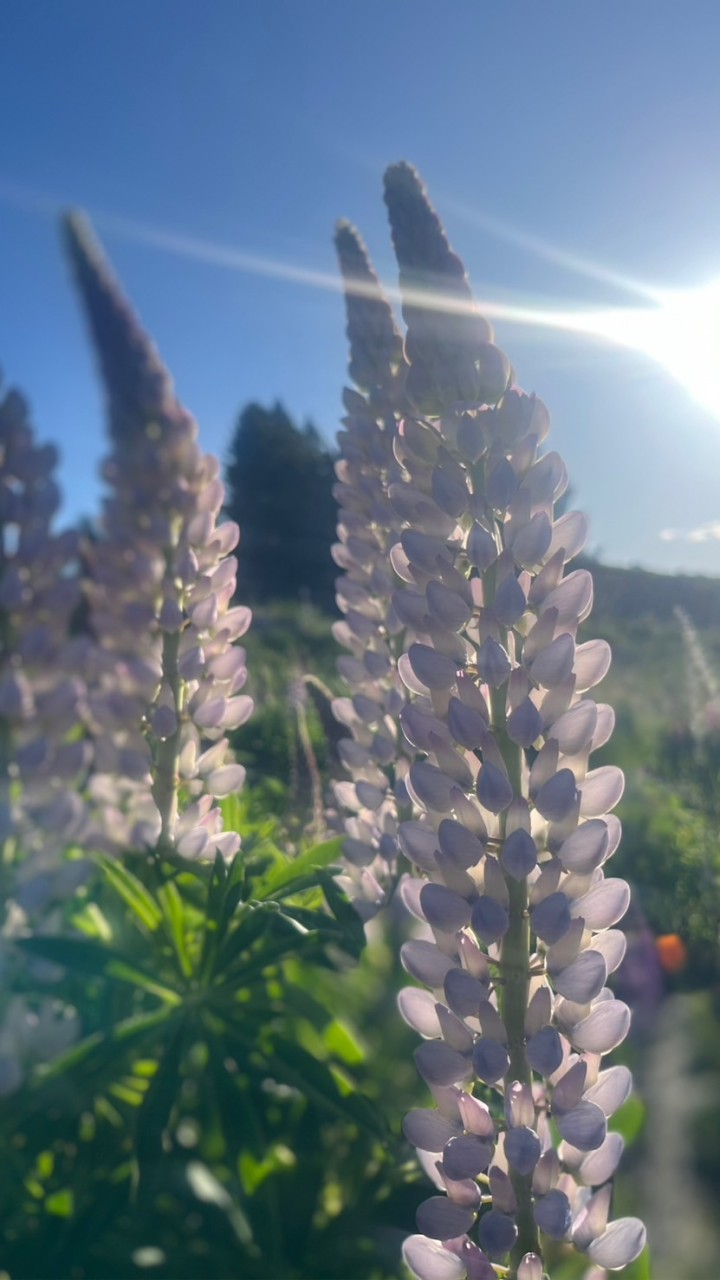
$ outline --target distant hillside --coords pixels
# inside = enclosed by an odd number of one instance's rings
[[[659,574],[639,568],[619,568],[586,559],[579,562],[592,571],[595,587],[592,619],[596,622],[612,621],[617,622],[644,619],[673,623],[673,611],[676,605],[682,606],[692,619],[696,627],[705,630],[720,629],[720,579],[701,576]]]
[[[601,636],[610,642],[613,652],[613,666],[596,695],[614,705],[628,747],[635,731],[657,734],[689,721],[688,663],[679,624],[672,610],[679,605],[685,610],[696,627],[707,662],[720,680],[720,579],[687,575],[664,575],[637,568],[623,569],[584,559],[584,566],[592,571],[594,582],[594,605],[590,617],[581,629],[580,640]],[[635,755],[638,760],[648,757],[638,741]],[[632,763],[628,759],[621,761],[629,771]]]

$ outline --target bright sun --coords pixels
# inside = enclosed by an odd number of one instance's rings
[[[720,279],[705,286],[690,290],[658,293],[658,305],[647,309],[618,311],[606,316],[604,324],[599,314],[595,331],[612,340],[645,353],[657,361],[684,386],[693,398],[716,415],[720,416]]]
[[[644,293],[653,300],[650,306],[614,308],[591,311],[569,311],[498,306],[490,309],[492,317],[542,327],[553,328],[599,338],[616,345],[643,353],[657,362],[684,387],[690,396],[720,419],[720,278],[705,286],[679,291],[648,289]]]

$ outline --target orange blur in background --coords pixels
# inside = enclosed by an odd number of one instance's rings
[[[660,963],[664,971],[670,974],[677,974],[687,965],[687,948],[678,934],[668,934],[657,937],[656,944]]]

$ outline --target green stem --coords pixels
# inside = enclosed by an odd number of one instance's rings
[[[174,849],[174,835],[178,814],[178,800],[179,778],[178,765],[180,749],[180,719],[182,707],[182,686],[178,669],[180,634],[164,632],[162,646],[162,679],[171,689],[177,722],[176,730],[170,737],[155,744],[154,780],[152,787],[152,793],[161,818],[161,829],[157,849],[164,854]]]
[[[509,928],[502,941],[501,954],[503,985],[499,990],[500,1009],[507,1032],[510,1062],[507,1079],[528,1085],[532,1085],[532,1073],[526,1057],[524,1024],[529,995],[530,932],[527,882],[505,875],[509,898]],[[510,1174],[517,1201],[517,1242],[511,1254],[510,1277],[515,1277],[520,1262],[527,1252],[540,1253],[537,1229],[533,1214],[532,1174],[522,1175],[512,1169]],[[506,723],[505,690],[493,690],[491,701],[493,726],[515,795],[522,795],[521,749],[508,738]],[[505,836],[505,814],[501,818],[501,836]]]

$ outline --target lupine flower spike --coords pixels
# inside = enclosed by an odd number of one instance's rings
[[[386,174],[386,197],[405,301],[408,410],[396,443],[404,474],[390,494],[403,528],[391,554],[405,611],[412,609],[415,638],[398,662],[409,700],[401,715],[404,734],[417,753],[406,786],[421,815],[400,825],[400,843],[419,871],[404,895],[428,931],[402,948],[405,970],[429,990],[409,986],[398,998],[403,1016],[424,1038],[415,1059],[437,1108],[410,1112],[404,1129],[438,1189],[418,1210],[419,1233],[406,1241],[405,1260],[419,1280],[493,1280],[498,1272],[515,1280],[542,1280],[547,1241],[570,1241],[599,1268],[620,1269],[641,1253],[646,1233],[636,1218],[608,1223],[612,1177],[622,1152],[622,1137],[608,1130],[608,1119],[628,1097],[632,1078],[623,1065],[601,1070],[601,1059],[627,1035],[631,1014],[605,984],[624,954],[625,940],[616,926],[629,904],[628,885],[603,873],[620,837],[620,824],[611,813],[623,791],[622,773],[610,766],[589,770],[589,754],[610,738],[614,713],[587,695],[606,673],[611,656],[605,641],[577,642],[577,630],[592,609],[591,573],[564,568],[585,543],[586,520],[576,511],[554,520],[553,505],[567,487],[566,469],[556,452],[539,452],[550,426],[544,404],[513,386],[511,368],[474,304],[463,266],[451,250],[414,169],[397,164]]]
[[[52,446],[36,444],[24,397],[12,389],[0,396],[0,859],[3,918],[0,922],[0,947],[42,917],[42,930],[53,929],[52,904],[73,892],[88,867],[82,860],[67,861],[61,856],[67,843],[82,841],[87,814],[75,787],[83,784],[89,761],[89,747],[81,732],[85,687],[77,672],[83,668],[82,653],[71,637],[72,617],[80,601],[76,532],[53,533],[52,527],[61,499],[54,475],[58,455]],[[79,1027],[73,1011],[48,997],[31,1003],[19,994],[7,1003],[0,1026],[0,1098],[18,1090],[31,1063],[48,1060],[73,1040]],[[6,968],[7,956],[0,953],[0,967]]]
[[[24,905],[31,909],[43,906],[35,892],[50,893],[50,879],[68,874],[57,858],[64,843],[80,837],[85,817],[84,808],[72,786],[82,782],[88,763],[88,747],[76,734],[83,712],[84,684],[75,673],[79,665],[77,647],[71,639],[71,621],[80,600],[77,557],[79,536],[72,530],[54,534],[51,527],[61,499],[53,474],[58,457],[53,445],[40,446],[35,442],[26,404],[19,393],[11,389],[0,397],[0,845],[10,837],[21,837],[24,848],[32,854],[18,870],[25,887]],[[43,890],[36,879],[41,869]]]
[[[224,831],[215,800],[241,788],[245,771],[231,759],[225,733],[244,723],[253,708],[251,699],[240,692],[246,680],[245,651],[233,644],[248,628],[251,612],[243,606],[230,607],[236,584],[236,559],[230,555],[240,535],[234,522],[217,523],[224,497],[218,459],[199,451],[196,424],[175,398],[171,379],[120,290],[85,220],[73,214],[66,222],[67,243],[101,365],[106,391],[113,451],[102,473],[110,488],[100,539],[88,546],[90,618],[98,643],[98,682],[89,703],[96,740],[95,798],[104,820],[101,836],[112,847],[157,847],[163,852],[191,859],[235,853],[240,838]],[[181,813],[181,793],[192,799]]]
[[[341,222],[336,230],[335,243],[344,282],[351,375],[358,389],[344,389],[345,416],[338,438],[340,450],[334,494],[339,504],[338,541],[331,552],[343,575],[337,580],[337,600],[344,617],[332,627],[336,640],[349,652],[338,660],[338,669],[350,693],[333,701],[333,713],[352,735],[339,742],[338,753],[352,779],[335,784],[335,798],[345,814],[345,876],[341,879],[362,917],[369,918],[383,902],[392,879],[396,853],[397,805],[408,801],[403,782],[403,760],[398,760],[398,714],[405,700],[396,669],[397,646],[402,624],[391,603],[397,580],[387,557],[399,533],[400,521],[388,497],[388,487],[400,473],[393,451],[397,406],[403,382],[402,341],[362,240],[352,226]]]

